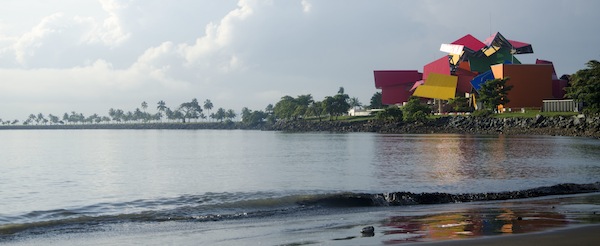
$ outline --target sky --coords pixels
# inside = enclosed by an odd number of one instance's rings
[[[492,1],[468,0],[446,1],[406,0],[121,0],[3,0],[0,9],[0,120],[25,120],[29,114],[52,114],[60,116],[66,112],[107,115],[110,108],[133,111],[145,101],[149,106],[148,112],[155,112],[158,100],[163,100],[172,109],[195,98],[199,101],[211,100],[215,108],[232,109],[239,113],[244,106],[252,110],[263,110],[269,104],[275,104],[282,96],[311,94],[316,101],[336,93],[341,86],[350,97],[356,97],[364,104],[369,104],[370,97],[378,90],[374,87],[373,70],[423,70],[424,65],[445,55],[439,48],[442,43],[450,43],[469,33],[481,40],[498,31],[507,38],[532,44],[534,53],[516,56],[524,63],[534,63],[536,58],[553,61],[558,75],[575,73],[590,60],[600,60],[600,35],[598,31],[600,0],[522,0]]]

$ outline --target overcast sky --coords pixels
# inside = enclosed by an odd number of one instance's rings
[[[322,0],[19,0],[3,0],[0,9],[0,118],[25,120],[32,113],[61,115],[66,112],[107,115],[109,107],[134,111],[145,100],[153,113],[159,100],[164,100],[171,109],[196,97],[200,102],[210,98],[216,108],[234,109],[238,114],[243,106],[255,110],[262,110],[270,103],[274,104],[284,95],[312,94],[317,101],[335,93],[343,86],[346,93],[367,105],[374,92],[373,70],[406,69],[422,70],[423,65],[445,55],[439,49],[441,43],[449,43],[467,34],[471,34],[482,41],[497,30],[509,39],[531,43],[535,53],[517,56],[524,63],[532,63],[538,58],[554,61],[558,75],[571,74],[584,67],[586,62],[593,59],[600,60],[600,33],[598,29],[600,1],[592,0],[547,1],[543,0],[496,1]]]

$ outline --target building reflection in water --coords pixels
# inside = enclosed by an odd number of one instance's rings
[[[380,135],[375,138],[373,163],[375,175],[380,178],[382,188],[392,188],[392,191],[402,191],[402,183],[408,182],[422,186],[424,190],[409,190],[413,192],[429,191],[434,186],[436,191],[445,192],[484,192],[523,189],[523,185],[535,187],[533,182],[536,178],[545,179],[549,177],[558,177],[575,171],[573,165],[565,167],[562,155],[565,147],[561,143],[561,139],[547,139],[543,138],[499,135],[495,136],[480,136],[453,134],[436,134],[432,135]],[[494,184],[502,180],[517,180],[514,187],[501,187]],[[594,172],[600,172],[600,168],[594,165]]]
[[[541,212],[534,212],[530,210],[523,210],[515,211],[509,208],[480,209],[476,208],[450,213],[445,213],[421,216],[393,216],[382,222],[382,233],[392,239],[387,239],[384,243],[420,242],[467,238],[482,236],[488,236],[504,234],[536,232],[553,228],[563,227],[570,222],[564,215],[558,212],[547,211]]]

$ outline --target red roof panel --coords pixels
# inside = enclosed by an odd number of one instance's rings
[[[422,74],[416,70],[385,70],[381,71],[374,71],[375,87],[377,88],[381,88],[406,84],[410,84],[409,88],[414,82],[422,79]]]
[[[412,94],[413,93],[409,91],[410,87],[409,83],[408,87],[404,85],[386,87],[382,88],[382,104],[387,105],[400,104],[408,101],[408,99]]]
[[[513,47],[516,48],[520,48],[524,47],[532,45],[530,44],[518,41],[510,40],[508,40]]]
[[[435,73],[447,75],[450,75],[450,65],[449,61],[448,56],[443,56],[443,57],[428,64],[424,66],[423,73],[423,80],[427,80],[426,79],[429,73]]]
[[[469,34],[468,34],[451,43],[452,44],[462,45],[470,49],[475,52],[481,50],[484,46],[485,48],[485,44],[471,35]]]

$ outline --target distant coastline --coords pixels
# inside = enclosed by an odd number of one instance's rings
[[[444,133],[467,134],[497,135],[501,134],[514,135],[542,135],[579,136],[600,138],[600,116],[587,117],[582,115],[569,117],[561,116],[546,117],[539,115],[534,118],[504,118],[461,116],[448,116],[430,120],[423,123],[389,122],[384,122],[372,119],[359,121],[299,120],[282,120],[272,124],[264,123],[250,126],[241,122],[230,122],[166,123],[134,123],[112,124],[76,124],[54,125],[8,125],[0,126],[0,130],[58,129],[62,130],[107,129],[115,130],[124,129],[136,130],[151,129],[172,129],[195,130],[203,129],[228,130],[255,130],[297,132],[364,132],[410,134],[435,134]]]

